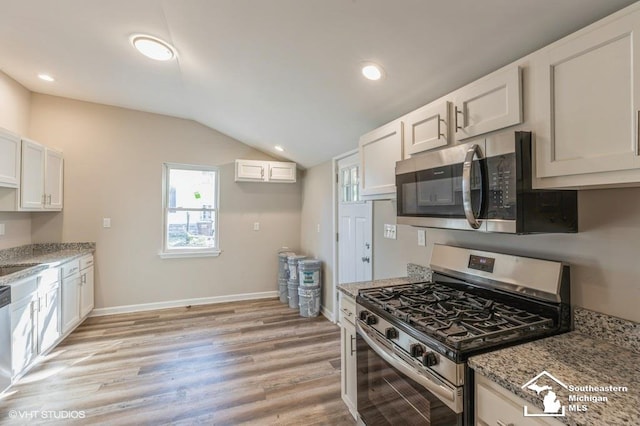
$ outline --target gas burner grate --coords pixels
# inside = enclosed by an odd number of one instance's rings
[[[525,337],[553,328],[554,320],[506,304],[438,283],[421,283],[376,289],[369,289],[359,292],[362,297],[402,321],[458,350],[465,350],[514,338]]]

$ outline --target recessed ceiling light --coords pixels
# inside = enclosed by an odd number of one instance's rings
[[[52,82],[56,80],[51,76],[47,74],[42,73],[37,76],[42,80],[49,82]]]
[[[277,144],[274,148],[278,151],[280,152],[284,152],[284,148],[282,146],[278,145]]]
[[[173,59],[175,56],[175,49],[168,43],[162,40],[152,36],[139,34],[131,37],[131,43],[139,52],[149,58],[160,61],[167,61]]]
[[[381,79],[384,74],[382,69],[379,65],[372,63],[366,63],[362,68],[362,73],[364,77],[370,80],[376,81]]]

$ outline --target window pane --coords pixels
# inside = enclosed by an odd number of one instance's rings
[[[347,186],[350,184],[350,176],[349,169],[343,169],[342,172],[342,185]]]
[[[353,166],[351,169],[351,182],[353,185],[357,185],[358,183],[358,166]]]
[[[358,184],[354,184],[352,190],[352,201],[358,201],[360,200],[359,195],[359,188]]]
[[[343,186],[342,189],[342,201],[345,202],[349,202],[351,201],[351,197],[350,186]]]
[[[167,219],[167,248],[215,248],[215,230],[214,228],[216,211],[169,211]]]
[[[188,208],[215,208],[215,186],[216,172],[212,171],[189,170],[171,169],[169,176],[170,187],[169,190],[169,207]]]

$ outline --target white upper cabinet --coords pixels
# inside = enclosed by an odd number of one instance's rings
[[[22,139],[22,179],[20,189],[20,207],[24,210],[61,210],[63,203],[63,158],[61,153],[47,148],[36,142],[26,139]]]
[[[22,179],[20,191],[21,199],[21,207],[24,209],[42,209],[44,205],[44,201],[45,194],[44,189],[45,147],[35,142],[24,139],[22,141]]]
[[[44,189],[46,198],[44,208],[52,210],[61,210],[63,205],[63,157],[61,153],[46,148],[45,161],[45,176]]]
[[[15,188],[19,187],[20,179],[20,161],[21,145],[20,136],[17,135],[4,129],[0,129],[0,187],[6,187]]]
[[[450,103],[446,101],[436,101],[418,109],[403,117],[404,137],[404,153],[405,157],[427,150],[445,146],[447,145],[450,137],[449,126],[449,119]]]
[[[248,160],[238,159],[235,163],[235,182],[277,182],[292,183],[296,182],[296,163],[290,162],[263,161],[257,160]]]
[[[403,158],[403,147],[402,128],[403,124],[401,120],[397,120],[361,136],[359,143],[361,195],[365,198],[396,198],[395,177],[395,163]]]
[[[454,108],[452,120],[452,129],[455,141],[461,141],[468,138],[490,132],[521,123],[523,119],[522,108],[522,93],[521,70],[516,64],[490,74],[457,90],[452,94],[454,102]]]
[[[640,105],[640,11],[636,7],[599,22],[552,45],[534,57],[533,66],[534,87],[537,93],[533,113],[536,118],[536,174],[543,182],[541,186],[592,186],[634,182],[640,182],[640,164],[638,136],[638,117]],[[544,184],[545,178],[549,178],[550,184]]]
[[[270,182],[296,182],[296,164],[291,162],[269,162],[268,167],[269,165],[268,180]]]

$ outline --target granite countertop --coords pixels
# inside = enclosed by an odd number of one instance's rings
[[[381,287],[395,286],[399,285],[424,282],[431,280],[431,272],[429,268],[414,264],[409,263],[407,266],[407,276],[394,278],[339,284],[337,287],[339,291],[350,297],[354,298],[358,295],[358,291],[362,289]]]
[[[68,261],[93,253],[95,250],[95,243],[52,243],[50,244],[33,244],[10,249],[0,250],[0,268],[27,267],[19,271],[4,276],[0,276],[0,285],[10,285],[14,282],[36,274],[46,269],[57,266]]]
[[[566,408],[564,417],[555,417],[559,421],[569,425],[640,425],[640,353],[636,350],[640,337],[640,325],[612,317],[607,321],[603,321],[603,315],[576,307],[576,331],[476,356],[469,358],[469,365],[476,371],[542,410],[544,393],[539,394],[523,386],[542,373],[541,377],[533,383],[543,386],[550,385],[558,400]],[[570,405],[586,406],[586,411],[580,412],[570,410]],[[621,340],[617,337],[610,339],[618,330],[627,337]],[[566,386],[553,382],[547,373]],[[608,386],[628,389],[599,389]],[[581,399],[570,401],[570,395]],[[591,385],[590,389],[582,388]]]

